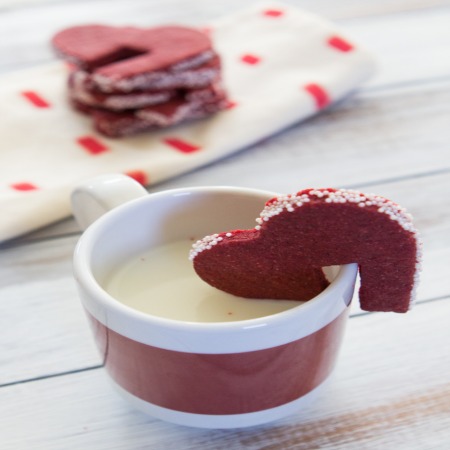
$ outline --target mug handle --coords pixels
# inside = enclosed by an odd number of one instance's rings
[[[110,210],[122,204],[148,194],[145,188],[139,183],[130,177],[122,174],[105,174],[87,180],[77,186],[71,195],[71,203],[72,211],[79,226],[84,230],[101,216]]]

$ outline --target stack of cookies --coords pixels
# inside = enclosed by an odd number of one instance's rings
[[[167,127],[188,121],[207,117],[225,108],[228,103],[222,84],[220,59],[207,35],[195,29],[178,26],[166,26],[149,29],[130,27],[116,27],[100,25],[88,25],[68,28],[55,35],[52,42],[58,53],[75,67],[68,78],[70,100],[77,109],[91,115],[96,129],[108,137],[119,137]]]

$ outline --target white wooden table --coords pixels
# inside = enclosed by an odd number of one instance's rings
[[[289,1],[336,21],[378,58],[379,72],[358,93],[312,119],[226,159],[151,188],[150,191],[183,186],[222,184],[254,187],[289,193],[305,187],[350,187],[384,195],[403,205],[413,214],[424,241],[424,268],[416,307],[406,315],[353,312],[335,375],[316,403],[307,411],[270,425],[240,430],[205,430],[185,428],[157,421],[133,410],[118,397],[108,383],[79,304],[71,274],[71,255],[80,232],[72,218],[0,246],[0,449],[241,449],[450,449],[450,2],[415,0]],[[55,59],[47,43],[54,32],[70,24],[95,22],[149,24],[173,22],[200,24],[242,7],[240,0],[131,0],[127,1],[14,0],[0,2],[0,73],[37,65]]]

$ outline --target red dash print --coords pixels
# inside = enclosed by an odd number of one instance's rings
[[[124,174],[132,178],[136,181],[143,185],[145,185],[149,184],[149,181],[147,176],[145,172],[143,171],[137,170],[133,170],[135,171],[129,171]]]
[[[316,103],[317,109],[321,109],[325,107],[330,103],[330,99],[327,92],[321,86],[317,84],[311,83],[312,84],[305,85],[304,88],[314,99]]]
[[[238,104],[237,102],[231,100],[227,100],[227,103],[225,108],[227,109],[231,109],[235,108]]]
[[[10,186],[13,189],[19,191],[31,191],[36,190],[39,188],[37,186],[31,183],[27,182],[21,182],[19,183],[15,183]]]
[[[22,92],[21,93],[23,97],[24,97],[35,106],[39,108],[48,108],[52,105],[48,102],[37,93],[33,91],[24,91]]]
[[[259,63],[261,59],[258,57],[254,55],[248,54],[241,56],[241,61],[247,64],[251,65],[255,65]]]
[[[275,9],[270,9],[263,11],[263,14],[268,17],[274,17],[274,18],[282,16],[285,13],[281,10]]]
[[[93,137],[88,136],[84,136],[76,139],[77,143],[80,145],[92,155],[96,155],[104,152],[110,150],[105,145],[95,138]]]
[[[353,45],[341,38],[337,36],[333,36],[328,39],[328,44],[332,47],[342,52],[348,52],[354,49]]]
[[[166,138],[163,142],[168,145],[183,153],[191,153],[200,150],[201,147],[193,145],[185,141],[175,138]]]

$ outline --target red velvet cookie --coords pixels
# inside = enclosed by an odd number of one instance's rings
[[[360,302],[362,309],[370,311],[383,311],[406,312],[410,306],[418,279],[421,253],[421,247],[410,215],[393,202],[379,196],[348,190],[324,189],[306,189],[295,194],[278,197],[268,202],[257,220],[258,225],[252,230],[237,230],[207,237],[195,243],[190,255],[197,273],[202,279],[217,288],[235,295],[253,298],[265,298],[303,300],[307,296],[299,280],[303,270],[358,262],[361,277]]]
[[[213,89],[217,90],[217,86],[221,86],[222,91],[224,90],[220,81],[220,77],[213,79],[211,83],[205,86],[185,88],[187,83],[173,84],[170,89],[158,89],[154,88],[145,90],[138,90],[127,93],[116,92],[107,94],[100,91],[88,83],[84,72],[80,71],[73,71],[69,76],[68,86],[70,98],[87,106],[117,111],[142,108],[148,106],[164,103],[179,96],[181,92],[185,92],[188,100],[195,97],[200,98],[200,96],[209,96]],[[218,68],[221,64],[217,61]]]
[[[160,70],[146,73],[145,75],[131,79],[120,80],[113,82],[103,79],[83,70],[79,70],[77,76],[83,79],[86,90],[101,92],[107,94],[121,94],[139,91],[152,90],[160,90],[184,88],[195,88],[207,86],[220,76],[221,65],[219,56],[215,54],[212,58],[199,66],[180,70],[178,66],[170,67],[165,70]]]
[[[178,26],[165,26],[147,29],[131,27],[116,27],[101,25],[87,25],[68,28],[56,34],[52,42],[59,53],[82,70],[88,84],[102,92],[128,92],[141,89],[168,89],[176,85],[188,87],[208,85],[218,75],[220,68],[217,67],[217,54],[213,51],[210,39],[203,33],[195,29]]]
[[[177,89],[156,90],[136,91],[128,93],[113,93],[107,94],[95,89],[88,89],[84,80],[85,78],[80,71],[75,71],[70,74],[68,83],[69,89],[69,95],[71,99],[88,106],[107,109],[117,111],[132,109],[136,109],[166,102],[177,96]]]
[[[181,94],[168,102],[135,110],[116,112],[100,109],[90,108],[85,105],[78,103],[74,103],[81,111],[86,112],[92,115],[96,129],[100,132],[110,137],[116,137],[127,136],[141,132],[163,128],[175,125],[184,122],[204,118],[220,111],[226,108],[228,103],[224,91],[220,89],[215,90],[211,88],[198,90],[195,94],[191,91]]]

